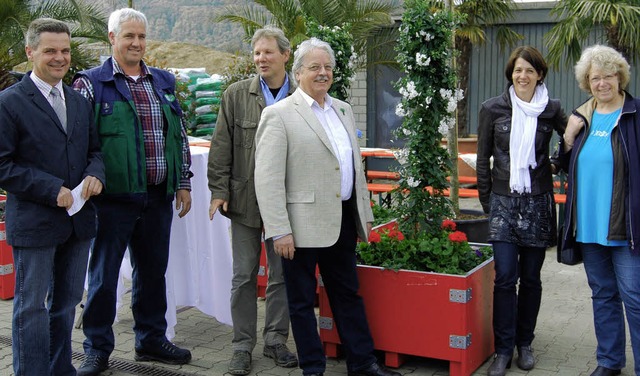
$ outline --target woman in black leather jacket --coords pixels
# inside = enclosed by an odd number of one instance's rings
[[[514,50],[509,58],[505,71],[509,85],[504,93],[483,103],[479,115],[477,162],[478,189],[483,210],[490,214],[489,241],[493,244],[496,274],[494,288],[494,332],[496,356],[488,371],[489,376],[503,376],[511,364],[514,348],[518,349],[517,367],[528,371],[534,367],[535,360],[531,346],[541,301],[541,288],[540,272],[545,256],[546,248],[557,245],[556,213],[553,191],[552,171],[549,156],[550,142],[554,128],[561,136],[564,132],[566,119],[558,100],[550,99],[543,81],[548,70],[547,64],[538,50],[528,45]],[[516,290],[517,279],[521,282]]]

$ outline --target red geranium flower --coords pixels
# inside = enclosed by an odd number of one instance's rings
[[[461,231],[456,231],[454,232],[449,234],[448,237],[450,241],[458,243],[467,241],[467,237],[465,233]]]
[[[449,219],[445,220],[444,220],[441,225],[441,228],[445,230],[454,231],[456,230],[456,223],[453,221]]]
[[[380,234],[374,231],[372,231],[369,235],[369,242],[372,243],[377,243],[381,241],[381,237]]]
[[[405,238],[402,232],[401,232],[397,230],[391,230],[388,234],[388,236],[392,238],[396,238],[398,240],[404,240]]]

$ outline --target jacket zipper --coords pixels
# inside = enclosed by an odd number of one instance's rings
[[[630,239],[630,245],[632,252],[634,249],[634,242],[633,225],[631,211],[632,206],[631,203],[631,198],[632,196],[630,192],[631,188],[631,175],[629,172],[628,177],[628,184],[629,190],[628,199],[627,214],[629,223]],[[625,155],[628,161],[630,160],[629,157],[628,147],[625,139],[623,134],[619,129],[620,133],[620,138],[622,141],[623,146]],[[622,113],[618,119],[618,122],[615,126],[619,128],[620,119],[624,113]]]

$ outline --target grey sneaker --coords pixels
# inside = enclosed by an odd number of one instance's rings
[[[251,353],[247,351],[239,350],[234,351],[234,352],[228,368],[229,373],[233,375],[246,375],[250,373],[251,369]]]
[[[276,365],[282,367],[287,368],[298,367],[298,360],[295,354],[291,352],[285,344],[277,344],[275,345],[265,345],[263,351],[263,355],[269,358],[274,359]]]

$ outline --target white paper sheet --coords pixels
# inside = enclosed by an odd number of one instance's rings
[[[71,191],[73,199],[73,203],[69,209],[67,209],[69,216],[72,216],[82,209],[87,200],[82,197],[82,191],[84,180]]]

